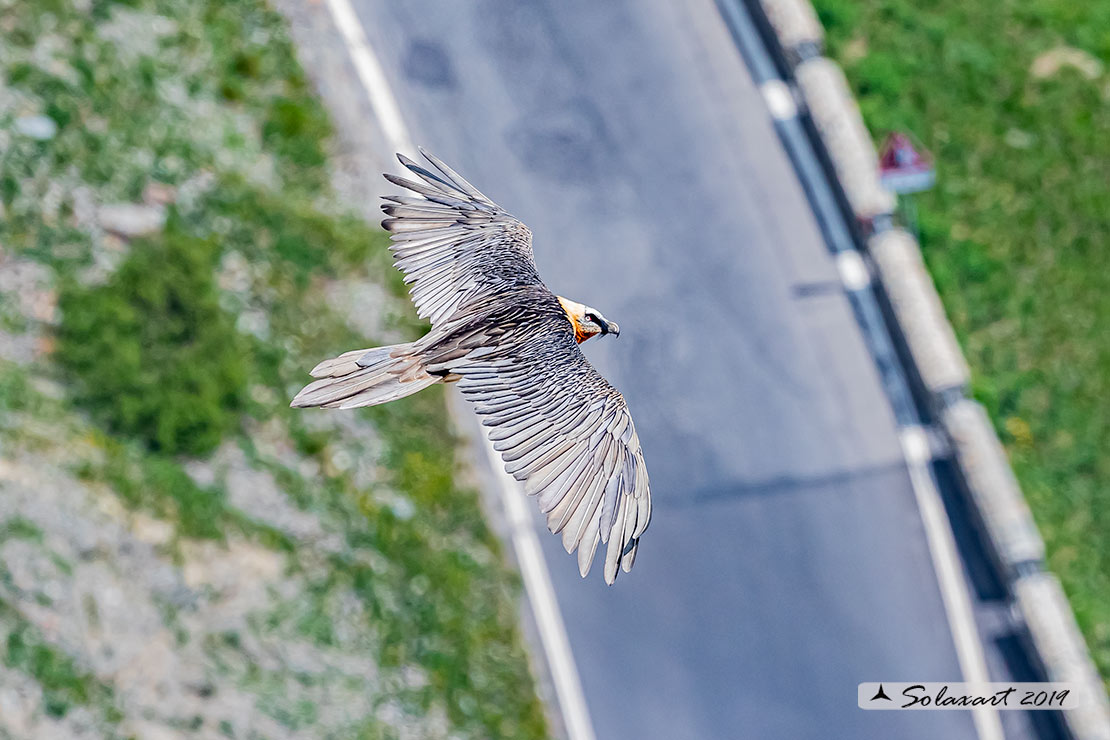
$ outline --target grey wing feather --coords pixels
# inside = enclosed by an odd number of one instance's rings
[[[599,544],[607,544],[604,578],[611,585],[619,572],[631,569],[638,543],[650,520],[651,506],[648,478],[640,443],[623,397],[589,363],[568,331],[533,326],[521,327],[499,338],[498,351],[452,359],[451,370],[460,376],[459,389],[474,405],[511,474],[524,483],[526,492],[537,498],[552,533],[560,533],[568,554],[577,548],[580,571],[585,577]]]
[[[533,258],[531,233],[525,225],[499,207],[440,160],[421,150],[431,167],[427,168],[400,154],[397,158],[419,181],[386,174],[388,180],[421,196],[384,196],[383,211],[390,217],[382,220],[382,227],[392,233],[392,249],[396,266],[403,272],[418,314],[436,326],[476,299],[508,287],[541,284]]]

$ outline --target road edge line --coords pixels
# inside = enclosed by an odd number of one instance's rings
[[[956,543],[930,465],[932,454],[916,405],[886,322],[872,293],[874,279],[835,194],[836,181],[820,165],[813,166],[818,154],[799,117],[782,118],[772,113],[771,117],[810,201],[876,365],[896,417],[900,445],[918,510],[960,673],[967,682],[983,681],[989,674],[984,653]],[[765,89],[773,80],[783,80],[771,48],[760,34],[746,0],[717,0],[718,7],[758,87]],[[971,713],[978,740],[1004,740],[1001,722],[997,710],[988,708]],[[858,199],[872,207],[894,202],[885,192],[873,198],[873,189],[864,188],[865,197]],[[850,137],[856,145],[861,141],[858,135]],[[804,88],[801,103],[808,106]]]
[[[932,458],[929,442],[924,427],[908,426],[900,429],[899,435],[926,536],[961,670],[967,683],[988,684],[990,678],[969,595],[969,588],[964,575],[954,535],[941,497],[928,466]],[[971,711],[978,736],[983,740],[1005,740],[998,710],[990,707],[981,707]]]
[[[509,526],[509,533],[555,689],[560,711],[569,740],[596,740],[576,665],[545,559],[520,487],[506,472],[492,444],[480,430],[472,433],[478,435],[496,482],[496,486]],[[349,0],[325,0],[332,20],[343,39],[387,144],[394,151],[415,154],[416,149],[382,67]]]
[[[495,477],[508,522],[510,536],[522,574],[544,647],[569,740],[596,740],[577,669],[551,579],[524,495],[517,481],[506,473],[499,455],[485,435],[481,435],[487,459]]]
[[[395,152],[406,152],[414,156],[416,149],[411,140],[398,104],[379,61],[368,41],[363,28],[349,0],[325,0],[333,21],[343,39],[353,65],[367,95],[372,109],[390,148]]]

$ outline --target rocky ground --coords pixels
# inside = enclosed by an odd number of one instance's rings
[[[369,413],[292,412],[286,403],[315,361],[345,349],[397,340],[418,331],[378,236],[336,204],[328,123],[299,71],[281,20],[260,2],[102,2],[98,0],[0,0],[0,611],[0,738],[325,738],[538,737],[546,731],[516,627],[518,588],[480,514],[476,494],[459,486],[441,395],[432,395]],[[119,278],[135,272],[140,250],[177,248],[175,244],[215,244],[214,289],[243,349],[242,391],[211,449],[183,454],[93,403],[87,363],[111,369],[111,356],[75,363],[60,355],[79,323],[63,306],[133,306],[144,288]],[[139,346],[140,359],[160,353],[182,348]]]

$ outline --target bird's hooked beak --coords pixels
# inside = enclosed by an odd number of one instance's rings
[[[576,341],[580,344],[594,336],[609,334],[619,337],[620,329],[618,323],[607,320],[598,310],[585,305],[562,297],[556,296],[574,329]]]

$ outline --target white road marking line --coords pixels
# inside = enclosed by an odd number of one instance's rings
[[[908,426],[900,430],[900,439],[923,524],[930,553],[936,570],[942,598],[964,680],[969,683],[986,683],[990,680],[985,658],[975,622],[967,585],[964,579],[957,548],[943,504],[928,468],[931,455],[927,432],[921,426]],[[997,709],[987,707],[971,710],[979,740],[1004,740],[1003,730]]]
[[[931,460],[932,454],[928,433],[922,426],[904,426],[900,431],[900,441],[906,460],[910,465],[921,466],[927,466]]]
[[[761,92],[772,116],[775,120],[787,120],[795,117],[798,113],[797,103],[788,85],[782,79],[770,79],[760,86]]]
[[[852,250],[836,253],[836,265],[844,285],[847,289],[852,291],[865,289],[871,282],[870,271],[859,252]]]
[[[569,642],[545,561],[524,494],[516,480],[504,471],[504,465],[492,444],[482,434],[490,464],[494,472],[510,526],[513,544],[541,635],[566,728],[569,740],[596,740]]]
[[[410,138],[397,102],[377,57],[367,41],[364,30],[349,0],[327,0],[327,5],[337,28],[343,37],[352,61],[389,146],[394,151],[416,156],[416,149]]]
[[[548,662],[569,740],[596,740],[568,638],[544,558],[523,493],[516,481],[506,473],[498,454],[483,434],[483,442],[497,481],[498,490],[510,524],[511,537]],[[364,30],[348,0],[326,0],[334,22],[340,32],[388,144],[393,150],[415,155],[416,151],[398,105],[379,61],[366,38]]]

